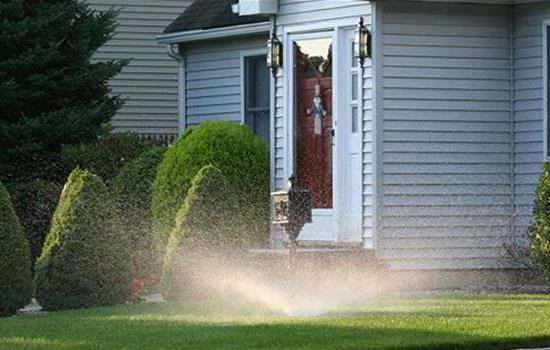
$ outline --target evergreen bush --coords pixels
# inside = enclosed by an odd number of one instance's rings
[[[158,164],[162,161],[166,148],[160,147],[156,147],[127,163],[120,171],[113,181],[112,188],[120,215],[123,229],[130,237],[130,247],[132,276],[137,277],[146,278],[150,272],[152,232],[151,200],[152,190],[152,184],[155,178]]]
[[[60,196],[62,186],[56,182],[39,179],[35,179],[30,181],[6,184],[12,198],[15,211],[25,231],[29,243],[31,255],[30,258],[32,267],[42,250],[44,240],[48,232],[51,220]]]
[[[12,206],[10,197],[4,186],[0,182],[0,317],[11,315],[30,301],[32,294],[32,280],[30,264],[30,253],[28,243],[25,237],[25,234]]]
[[[534,223],[531,228],[532,239],[531,242],[531,255],[533,260],[540,269],[545,277],[550,281],[550,163],[545,163],[538,184],[536,191],[534,210]]]
[[[194,265],[201,263],[202,254],[209,251],[237,248],[238,244],[238,232],[233,230],[234,211],[236,204],[231,199],[231,195],[228,191],[227,181],[220,170],[209,165],[202,168],[193,179],[191,187],[181,207],[178,211],[176,219],[176,226],[171,233],[164,262],[163,281],[165,296],[169,299],[173,299],[177,296],[185,293],[185,289],[190,287],[193,283],[191,274],[185,272],[194,270]],[[193,258],[193,254],[199,254],[198,259]]]
[[[35,264],[36,299],[47,310],[71,309],[116,304],[126,301],[129,296],[131,285],[127,247],[127,236],[120,231],[119,219],[112,199],[106,187],[99,177],[89,172],[77,168],[71,173],[63,190],[41,255]]]
[[[248,127],[240,124],[223,121],[209,121],[203,123],[191,132],[178,139],[167,151],[163,161],[159,166],[153,187],[153,198],[152,207],[154,222],[155,243],[158,251],[163,255],[169,235],[174,227],[176,212],[180,208],[191,185],[191,181],[201,168],[207,165],[212,165],[220,170],[227,180],[229,192],[237,198],[239,205],[238,210],[234,213],[241,232],[240,242],[246,246],[256,246],[264,244],[268,240],[270,211],[269,200],[269,156],[267,146],[250,131]]]

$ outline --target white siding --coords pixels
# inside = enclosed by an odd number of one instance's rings
[[[186,60],[186,116],[187,126],[195,126],[206,120],[221,120],[242,121],[242,115],[242,58],[243,54],[249,52],[265,53],[267,38],[267,34],[263,36],[219,41],[208,41],[185,45],[184,49]]]
[[[328,29],[343,25],[357,25],[360,16],[363,16],[366,25],[371,27],[372,9],[370,4],[361,0],[279,0],[279,12],[277,18],[277,35],[283,39],[283,32],[302,31],[306,25],[311,31],[313,28]],[[374,201],[373,188],[373,159],[372,152],[373,148],[372,117],[372,67],[369,59],[365,64],[363,80],[363,132],[364,138],[363,153],[363,230],[366,243],[373,238],[373,205]],[[286,172],[287,156],[289,142],[286,128],[287,118],[291,118],[292,113],[285,111],[284,100],[284,75],[280,69],[276,78],[275,89],[276,102],[275,109],[275,173],[276,187],[280,188],[284,185],[287,176]]]
[[[510,57],[509,8],[496,6],[392,2],[382,2],[382,114],[382,173],[382,219],[379,225],[378,241],[381,254],[396,268],[482,268],[503,266],[504,241],[511,233],[511,169]]]
[[[165,47],[156,43],[155,36],[161,34],[164,28],[190,5],[193,0],[162,0],[158,1],[134,0],[89,0],[90,8],[101,11],[113,7],[119,9],[118,26],[115,37],[100,49],[94,57],[99,60],[120,59],[131,59],[130,64],[110,82],[114,93],[120,95],[127,100],[125,104],[111,122],[118,131],[129,131],[150,134],[177,134],[178,130],[177,103],[177,63],[167,55]]]
[[[550,3],[515,6],[514,75],[514,157],[515,216],[516,236],[525,237],[528,227],[532,221],[532,208],[537,180],[542,168],[543,152],[543,96],[542,39],[542,21],[550,18]]]

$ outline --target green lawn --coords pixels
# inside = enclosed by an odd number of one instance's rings
[[[330,349],[509,349],[521,347],[550,345],[550,296],[534,295],[480,295],[468,296],[410,297],[406,298],[390,297],[371,301],[368,306],[355,310],[344,310],[315,318],[293,318],[270,314],[260,314],[251,310],[236,313],[201,310],[197,307],[180,307],[173,305],[134,305],[13,317],[0,320],[0,349],[156,349],[236,349],[309,349],[313,350]]]

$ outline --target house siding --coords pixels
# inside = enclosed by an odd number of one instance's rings
[[[126,101],[125,105],[120,109],[112,121],[116,131],[127,131],[145,134],[178,134],[177,99],[177,63],[167,55],[165,47],[155,42],[155,37],[162,33],[163,29],[192,3],[192,0],[162,0],[153,2],[142,0],[88,0],[91,8],[98,11],[103,11],[113,7],[120,10],[115,37],[98,50],[94,56],[94,60],[129,59],[130,63],[110,83],[113,93],[122,96]]]
[[[377,234],[379,252],[394,269],[447,269],[494,268],[507,266],[504,244],[511,231],[512,196],[511,191],[511,87],[509,7],[460,4],[409,3],[397,2],[380,2],[382,28],[381,97],[379,117],[384,119],[378,137],[382,137],[381,150],[381,220]]]
[[[303,31],[304,26],[311,28],[329,29],[343,25],[357,25],[360,16],[363,16],[366,25],[371,27],[372,19],[372,6],[367,2],[360,0],[279,0],[279,10],[276,21],[278,38],[283,38],[285,32]],[[363,113],[362,118],[363,138],[363,234],[366,246],[370,246],[374,235],[374,212],[373,137],[372,98],[373,94],[372,71],[372,65],[370,60],[366,60],[363,72]],[[285,78],[283,74],[283,70],[279,70],[275,82],[275,96],[274,165],[275,187],[281,188],[290,174],[287,168],[288,158],[288,148],[291,141],[287,128],[287,118],[291,118],[292,112],[286,111],[285,100]]]
[[[515,236],[520,239],[527,236],[528,228],[531,223],[535,189],[542,168],[543,154],[543,58],[542,20],[550,19],[550,4],[546,3],[522,5],[514,7],[515,16],[514,49],[514,186],[515,193],[514,208]]]
[[[189,43],[184,46],[184,53],[186,61],[186,127],[193,127],[207,120],[217,120],[242,121],[242,103],[243,99],[242,76],[243,71],[242,58],[245,53],[255,52],[261,54],[266,52],[267,34],[263,36],[225,40],[219,40],[196,43]]]

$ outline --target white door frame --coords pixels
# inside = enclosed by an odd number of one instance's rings
[[[349,102],[347,94],[341,93],[344,84],[342,72],[347,75],[349,70],[343,70],[339,67],[347,67],[348,62],[347,55],[347,32],[356,26],[346,23],[346,25],[316,28],[300,27],[298,31],[285,30],[283,41],[285,47],[284,54],[284,114],[286,118],[285,125],[286,129],[285,138],[285,145],[287,149],[285,163],[285,176],[287,177],[294,173],[295,161],[295,132],[294,69],[294,57],[293,42],[297,40],[331,38],[333,47],[333,71],[332,118],[333,128],[336,132],[332,161],[333,171],[333,209],[315,209],[313,215],[317,222],[316,227],[312,227],[313,231],[308,231],[308,225],[304,229],[304,240],[316,242],[314,241],[336,242],[342,240],[349,240],[349,237],[344,237],[339,234],[338,230],[341,225],[338,219],[338,214],[342,209],[339,204],[340,198],[341,181],[346,181],[342,178],[339,164],[344,164],[342,159],[343,153],[339,146],[338,141],[343,135],[338,129],[338,120],[348,108]],[[362,108],[361,97],[359,97],[359,132],[362,141]],[[362,227],[362,200],[359,209],[361,223],[358,224]],[[362,231],[357,239],[359,244],[362,240]],[[320,228],[324,231],[317,235],[315,231]],[[358,88],[358,94],[362,97],[362,89]],[[363,79],[359,75],[358,84]],[[362,192],[362,186],[356,190]],[[361,179],[360,183],[362,184],[362,172]]]

